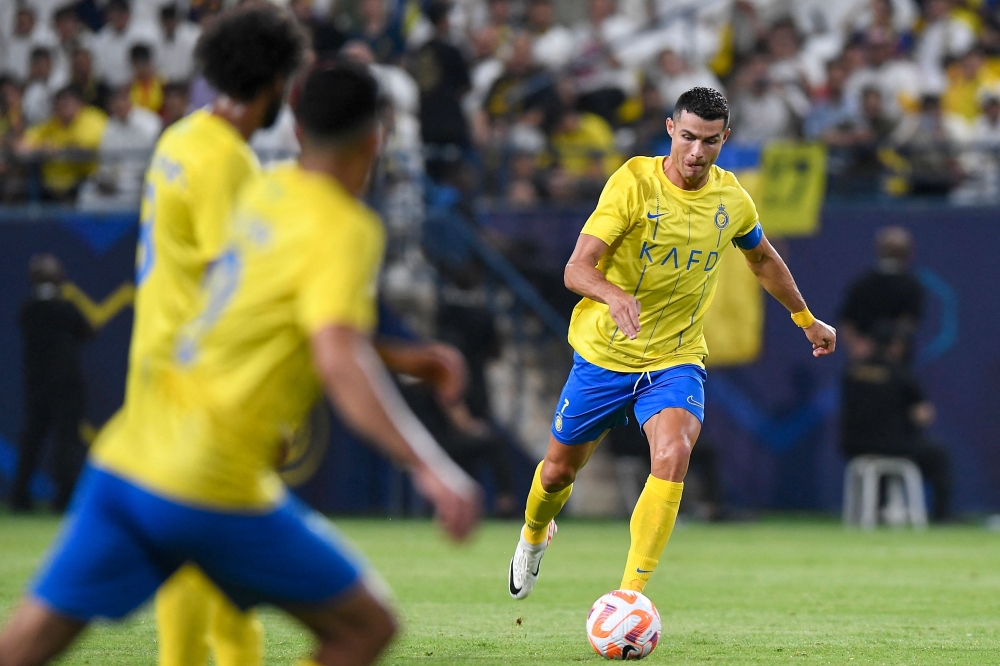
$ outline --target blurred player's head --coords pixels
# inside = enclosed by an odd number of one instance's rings
[[[307,167],[316,166],[335,175],[349,191],[360,195],[365,187],[379,149],[378,122],[378,85],[366,69],[348,62],[312,71],[303,84],[296,103],[296,116],[302,149],[302,164]]]
[[[288,82],[305,58],[308,39],[291,14],[269,3],[251,1],[220,16],[212,22],[199,39],[195,54],[206,80],[223,95],[246,106],[257,105],[264,109],[258,126],[266,128],[273,125],[279,114]]]
[[[666,119],[667,132],[672,138],[670,159],[685,181],[697,181],[706,175],[717,159],[722,146],[729,135],[730,112],[727,100],[719,91],[705,87],[695,87],[682,94],[675,103],[673,116]]]

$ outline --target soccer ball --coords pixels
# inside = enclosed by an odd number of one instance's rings
[[[589,613],[586,626],[590,644],[596,653],[610,660],[624,660],[641,659],[649,655],[655,648],[659,640],[661,629],[661,621],[658,611],[649,599],[640,593],[627,590],[617,590],[601,596],[593,605]]]

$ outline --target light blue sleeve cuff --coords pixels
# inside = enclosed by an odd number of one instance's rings
[[[758,246],[763,237],[762,227],[758,221],[751,231],[742,236],[736,237],[732,240],[734,245],[743,250],[751,250]]]

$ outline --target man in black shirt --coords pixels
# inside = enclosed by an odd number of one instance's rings
[[[79,436],[79,425],[84,411],[84,385],[81,368],[80,353],[82,344],[92,333],[90,325],[75,306],[62,299],[60,286],[65,276],[59,260],[49,253],[33,256],[28,270],[33,287],[33,295],[21,308],[19,321],[23,339],[25,422],[20,444],[18,465],[11,496],[12,511],[27,511],[31,509],[30,480],[39,464],[45,437],[51,431],[53,435],[52,468],[56,489],[53,508],[60,512],[66,509],[85,455]]]
[[[909,458],[918,465],[924,478],[932,486],[934,498],[932,517],[937,521],[948,518],[951,492],[950,463],[948,452],[938,443],[928,438],[924,431],[935,419],[934,405],[927,401],[921,388],[907,367],[892,355],[900,350],[890,351],[887,336],[876,335],[876,349],[872,357],[866,360],[855,359],[849,366],[842,383],[841,450],[848,459],[867,454]]]
[[[902,227],[892,226],[881,229],[876,236],[878,265],[851,284],[840,314],[840,328],[846,340],[851,358],[868,358],[874,353],[873,334],[877,327],[889,335],[893,344],[901,348],[903,361],[908,361],[911,357],[912,337],[923,314],[923,289],[919,281],[909,270],[913,244],[911,233]]]
[[[434,0],[424,10],[435,31],[435,36],[412,55],[411,72],[420,89],[420,118],[422,138],[427,149],[426,169],[429,176],[436,181],[453,182],[460,178],[460,168],[464,152],[470,145],[469,129],[461,106],[461,99],[471,87],[470,74],[462,53],[447,41],[449,3]]]

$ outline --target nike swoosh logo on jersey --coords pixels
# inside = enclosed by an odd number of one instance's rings
[[[693,396],[688,396],[687,398],[687,402],[692,405],[704,409],[704,405],[694,400]]]
[[[667,212],[661,213],[659,213],[655,215],[653,213],[647,212],[647,218],[651,220],[655,220],[660,217],[664,216],[668,214]]]

